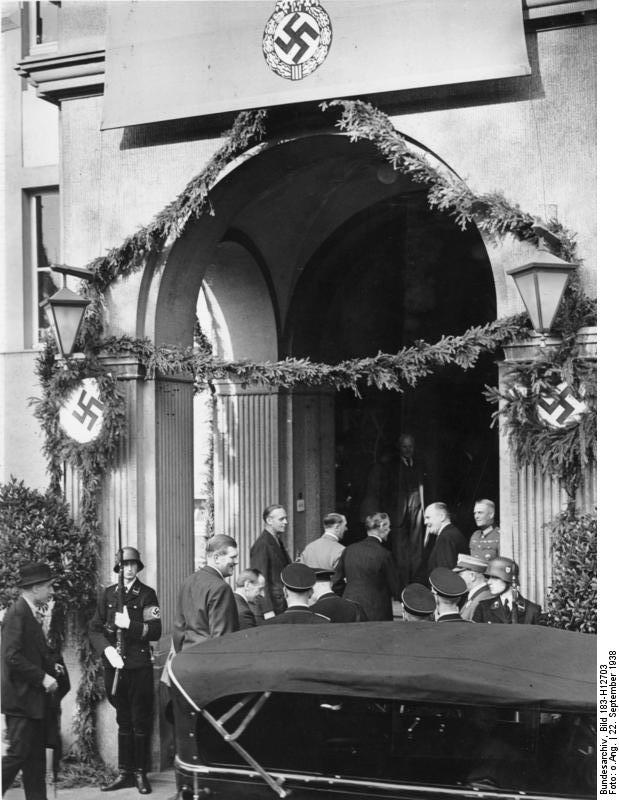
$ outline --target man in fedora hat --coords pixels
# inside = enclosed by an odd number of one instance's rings
[[[48,696],[58,690],[58,681],[64,673],[63,665],[55,662],[45,637],[41,622],[41,608],[53,597],[52,572],[45,562],[33,562],[22,566],[18,583],[22,593],[17,601],[8,608],[2,622],[1,662],[2,672],[1,703],[6,722],[8,749],[2,760],[2,777],[3,793],[9,789],[21,768],[26,800],[46,800],[45,773],[45,718]]]
[[[447,567],[440,566],[433,569],[429,576],[430,587],[436,602],[436,623],[461,622],[468,622],[460,616],[458,605],[461,598],[467,591],[466,585],[460,576]]]
[[[467,597],[460,611],[462,618],[471,621],[473,620],[474,613],[480,601],[490,598],[492,595],[485,576],[486,568],[486,562],[476,557],[463,554],[459,554],[457,565],[452,570],[458,573],[465,583],[467,587]]]
[[[99,594],[96,611],[89,625],[90,640],[95,650],[103,659],[106,696],[115,709],[118,726],[118,777],[102,787],[102,791],[111,791],[136,785],[141,794],[152,792],[146,775],[148,758],[148,737],[152,722],[153,700],[153,672],[150,642],[159,640],[161,633],[160,607],[154,589],[140,582],[136,575],[144,567],[138,550],[132,547],[125,547],[120,550],[113,570],[118,573],[122,568],[122,601],[119,602],[119,584],[111,584]],[[117,648],[119,630],[123,632],[124,648]]]

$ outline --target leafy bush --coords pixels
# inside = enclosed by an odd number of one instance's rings
[[[69,610],[86,614],[91,609],[96,590],[95,579],[97,559],[96,547],[87,532],[76,525],[71,517],[68,505],[58,496],[49,492],[43,493],[27,487],[13,476],[8,484],[0,484],[0,608],[4,608],[20,594],[17,584],[21,565],[25,562],[42,560],[50,565],[55,583],[54,609],[50,634],[61,645],[66,615]]]
[[[553,578],[548,597],[548,624],[554,627],[588,633],[595,633],[597,628],[597,580],[596,573],[597,551],[597,518],[595,514],[577,514],[569,510],[558,515],[551,526],[552,542]]]

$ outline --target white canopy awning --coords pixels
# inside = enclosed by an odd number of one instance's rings
[[[323,62],[310,73],[293,80],[277,73],[268,64],[262,49],[265,26],[276,9],[274,0],[203,0],[155,2],[121,2],[109,2],[107,37],[103,129],[275,105],[525,75],[530,73],[525,43],[521,0],[320,0],[330,22],[328,50]],[[287,32],[300,25],[302,16],[288,21]],[[311,44],[319,32],[310,30],[304,41]],[[283,10],[297,4],[292,0]],[[279,39],[287,36],[279,29]]]

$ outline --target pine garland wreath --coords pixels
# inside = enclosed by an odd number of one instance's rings
[[[45,346],[37,365],[44,398],[35,401],[35,413],[44,430],[51,489],[60,494],[63,464],[66,460],[80,473],[82,489],[79,527],[99,547],[100,533],[97,509],[102,478],[114,462],[125,430],[124,401],[115,379],[102,368],[101,355],[132,355],[144,368],[146,381],[158,376],[191,375],[197,392],[210,388],[214,379],[233,378],[243,383],[288,388],[301,385],[323,385],[360,392],[362,386],[401,391],[449,364],[470,370],[481,354],[495,352],[507,344],[526,336],[530,326],[525,314],[471,328],[459,336],[445,336],[433,344],[420,340],[394,354],[380,353],[329,365],[291,357],[275,362],[225,361],[214,356],[208,340],[196,330],[194,347],[182,348],[173,344],[156,348],[149,339],[104,336],[105,292],[116,280],[142,270],[148,258],[171,244],[191,221],[214,212],[209,192],[225,167],[267,136],[267,112],[263,109],[240,112],[220,148],[183,191],[152,220],[110,251],[86,265],[94,279],[81,289],[90,301],[82,327],[81,346],[87,356],[83,362],[69,361],[64,369],[55,362],[53,344]],[[563,338],[562,346],[548,360],[521,366],[512,379],[533,388],[527,398],[489,388],[489,399],[502,401],[499,412],[508,426],[510,443],[520,463],[533,463],[561,478],[570,494],[581,481],[584,465],[595,459],[595,375],[574,356],[576,332],[581,325],[593,324],[596,303],[584,295],[576,269],[568,285],[555,325]],[[438,167],[405,136],[397,132],[388,116],[360,100],[334,100],[321,104],[322,111],[341,109],[341,116],[334,124],[354,142],[365,138],[394,169],[426,187],[428,206],[453,217],[461,229],[472,223],[493,239],[510,235],[524,242],[539,243],[533,226],[540,221],[498,192],[475,194],[460,177]],[[531,407],[536,391],[542,392],[544,372],[579,375],[592,411],[575,428],[564,431],[548,431],[532,415]],[[97,377],[106,408],[102,431],[91,445],[77,445],[64,435],[58,423],[58,407],[77,382],[88,375]],[[95,733],[95,707],[101,696],[98,668],[86,637],[82,639],[80,649],[83,677],[78,693],[77,745],[84,758],[98,758]],[[557,256],[578,264],[575,236],[556,220],[545,223],[558,239]]]

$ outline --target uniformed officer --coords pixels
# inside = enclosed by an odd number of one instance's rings
[[[332,623],[367,622],[367,616],[362,606],[354,601],[341,597],[333,592],[331,582],[335,570],[318,567],[309,567],[314,570],[316,581],[313,590],[311,610],[315,613],[328,617]]]
[[[436,602],[436,610],[435,614],[437,623],[456,622],[469,622],[461,617],[458,606],[461,597],[467,593],[466,584],[460,576],[447,567],[437,567],[429,574],[429,583]]]
[[[432,593],[424,584],[412,583],[405,587],[401,594],[401,598],[403,614],[403,620],[406,622],[434,622],[434,617],[436,606],[436,602]]]
[[[519,571],[517,563],[510,558],[499,557],[490,561],[486,570],[488,584],[492,597],[481,601],[475,610],[473,617],[474,622],[509,624],[544,624],[541,606],[528,600],[519,593],[518,575]]]
[[[329,623],[330,619],[326,616],[313,612],[309,607],[309,602],[316,579],[314,570],[304,564],[294,562],[284,567],[281,572],[281,578],[287,607],[285,611],[269,619],[265,624],[308,624]]]
[[[159,640],[161,633],[160,608],[155,590],[139,581],[137,574],[144,567],[137,549],[124,546],[113,569],[117,574],[122,567],[122,612],[118,612],[120,586],[114,583],[100,593],[95,613],[89,625],[90,640],[97,653],[103,657],[105,690],[108,700],[115,708],[118,727],[118,778],[101,787],[102,791],[112,791],[136,785],[140,794],[151,794],[151,788],[146,774],[148,758],[148,737],[152,722],[153,700],[153,669],[150,642]]]

